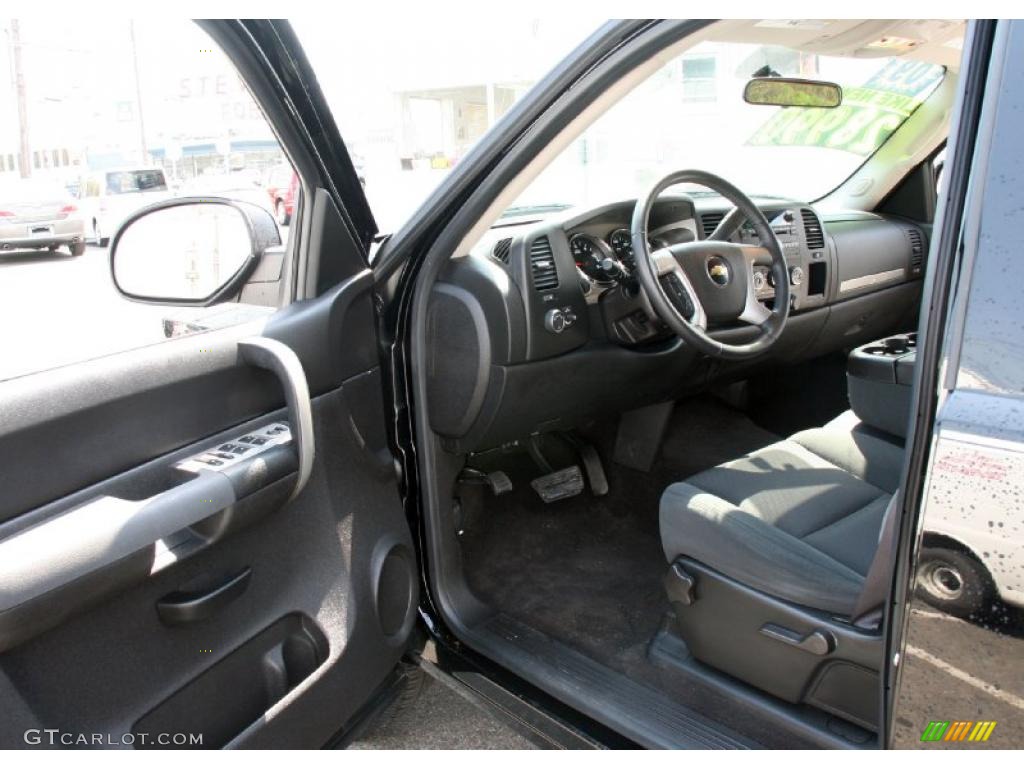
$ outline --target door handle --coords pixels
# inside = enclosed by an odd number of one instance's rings
[[[251,579],[252,569],[248,567],[222,584],[209,590],[198,592],[172,592],[156,602],[158,616],[163,624],[170,626],[192,623],[209,618],[245,592]]]
[[[311,474],[313,465],[315,446],[310,396],[307,382],[301,362],[293,350],[284,343],[267,337],[255,336],[238,342],[238,348],[242,359],[251,365],[269,370],[277,376],[283,387],[288,411],[292,437],[299,463],[297,480],[290,498],[294,499],[303,489]]]

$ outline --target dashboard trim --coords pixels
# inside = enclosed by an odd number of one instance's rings
[[[840,283],[839,292],[841,294],[869,287],[875,287],[892,282],[901,281],[905,278],[906,272],[905,268],[894,269],[870,274],[845,280]]]

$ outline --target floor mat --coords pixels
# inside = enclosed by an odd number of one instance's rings
[[[779,440],[779,436],[755,425],[745,415],[709,396],[678,403],[654,468],[646,473],[611,463],[616,424],[613,419],[581,431],[594,443],[605,464],[610,490],[605,497],[594,497],[587,491],[571,499],[544,504],[528,483],[540,473],[526,454],[489,457],[488,461],[509,473],[516,490],[498,497],[486,494],[481,510],[469,519],[462,537],[465,572],[470,586],[485,602],[611,667],[690,701],[692,707],[725,721],[730,715],[730,706],[712,691],[676,680],[647,662],[645,651],[668,607],[660,581],[667,568],[658,531],[658,508],[661,492],[671,483]],[[556,469],[567,464],[550,459]],[[750,733],[749,717],[745,728],[731,727]],[[750,734],[764,744],[764,734]]]

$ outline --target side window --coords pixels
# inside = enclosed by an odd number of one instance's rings
[[[146,287],[135,296],[180,297],[197,306],[168,307],[126,299],[126,286],[111,280],[110,239],[142,207],[183,197],[226,198],[260,207],[262,216],[276,216],[283,246],[299,201],[291,184],[293,171],[270,126],[226,56],[198,26],[187,20],[113,20],[100,16],[92,22],[36,19],[1,21],[0,108],[9,129],[0,133],[0,346],[0,381],[242,322],[273,312],[287,292],[280,283],[271,290],[243,290],[245,268],[251,266],[249,243],[228,237],[237,223],[217,205],[186,215],[185,205],[136,221],[144,226],[122,242],[149,256],[132,259],[132,284]],[[284,249],[270,241],[271,256],[280,260]],[[284,178],[282,200],[274,178]],[[225,242],[235,249],[228,259]]]
[[[684,102],[713,102],[717,100],[717,82],[716,78],[717,62],[715,56],[697,55],[684,57],[681,62],[682,70],[682,98]]]

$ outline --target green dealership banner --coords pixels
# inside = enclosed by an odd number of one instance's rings
[[[944,69],[920,62],[892,62],[871,78],[863,87],[844,87],[842,105],[834,108],[785,107],[779,110],[747,140],[748,145],[763,146],[825,147],[867,156],[876,151],[931,92],[941,79]]]

